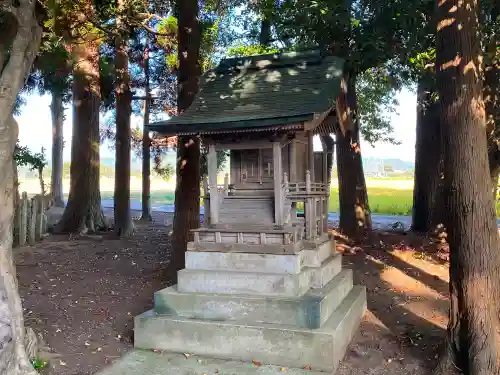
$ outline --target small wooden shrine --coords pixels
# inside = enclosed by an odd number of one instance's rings
[[[203,74],[200,90],[192,106],[181,115],[149,126],[151,130],[167,135],[187,135],[199,137],[208,150],[208,181],[204,180],[205,221],[203,225],[194,231],[194,241],[188,244],[185,269],[178,271],[178,284],[155,293],[155,309],[135,318],[135,347],[143,349],[160,349],[172,352],[194,354],[227,360],[258,361],[275,365],[300,368],[312,366],[313,370],[334,373],[366,309],[365,287],[352,285],[352,270],[342,269],[341,257],[327,234],[329,192],[326,151],[314,152],[313,137],[318,134],[332,134],[337,120],[335,105],[341,91],[343,60],[314,50],[307,51],[226,59],[215,69]],[[217,153],[220,149],[230,152],[230,171],[221,185],[217,180]]]
[[[319,134],[331,134],[336,120],[334,102],[340,91],[343,61],[335,57],[325,57],[317,50],[298,53],[286,53],[224,60],[216,69],[204,75],[199,94],[191,107],[181,116],[151,125],[151,130],[167,135],[186,135],[199,136],[204,144],[208,146],[208,175],[203,182],[204,190],[205,226],[199,230],[196,239],[207,239],[206,234],[218,229],[267,227],[275,230],[287,228],[296,240],[319,238],[325,233],[327,225],[327,205],[329,194],[326,150],[314,153],[313,136]],[[230,151],[230,173],[222,184],[217,183],[217,150]],[[225,234],[219,239],[224,243],[238,242],[233,235]],[[297,215],[297,207],[304,212]]]

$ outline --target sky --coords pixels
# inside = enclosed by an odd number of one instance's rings
[[[394,158],[412,162],[414,161],[416,115],[416,95],[405,88],[397,96],[399,103],[396,114],[391,114],[391,118],[394,129],[394,138],[400,141],[401,145],[379,144],[372,147],[366,142],[361,143],[363,157],[385,158],[383,159]],[[46,150],[47,159],[51,159],[52,130],[51,129],[50,96],[41,96],[33,94],[26,98],[28,103],[23,107],[21,115],[16,116],[19,126],[19,138],[21,145],[27,146],[33,151],[40,151],[42,147]],[[72,120],[71,105],[67,105],[63,132],[65,142],[64,153],[64,161],[70,161],[71,147]],[[114,158],[114,153],[108,142],[101,146],[101,158]],[[131,127],[142,127],[142,118],[138,116],[132,116]],[[318,138],[315,142],[315,148],[322,149]]]

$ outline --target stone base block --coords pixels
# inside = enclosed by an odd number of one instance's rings
[[[233,271],[243,271],[259,273],[274,273],[297,274],[301,271],[301,256],[298,254],[285,255],[229,252],[213,252],[187,251],[185,254],[186,269]]]
[[[181,292],[204,293],[237,294],[243,294],[291,297],[296,297],[301,296],[307,292],[311,285],[311,269],[304,269],[298,274],[254,273],[256,272],[203,270],[183,269],[178,272],[178,290]]]
[[[329,240],[327,236],[324,238],[315,242],[311,242],[303,241],[303,245],[304,249],[299,253],[301,253],[303,266],[308,267],[320,267],[324,261],[332,255],[336,253],[335,248],[335,240]]]
[[[320,289],[311,289],[303,296],[298,298],[268,297],[241,295],[204,294],[179,292],[175,286],[164,289],[155,293],[155,313],[164,314],[186,318],[219,321],[251,320],[257,323],[273,323],[313,329],[321,327],[352,289],[353,284],[352,271],[347,269],[337,274],[326,286]]]
[[[187,358],[183,354],[169,353],[165,352],[157,353],[141,350],[133,350],[110,366],[101,371],[96,375],[192,375],[196,374],[213,375],[320,375],[327,375],[323,372],[319,372],[301,369],[287,368],[263,364],[262,366],[257,366],[251,362],[243,362],[214,359],[196,356],[191,356]]]
[[[301,255],[293,256],[261,254],[231,253],[205,253],[193,252],[192,255],[186,255],[187,258],[191,258],[185,269],[178,271],[178,288],[179,292],[225,294],[242,294],[291,297],[301,296],[311,288],[323,288],[342,268],[341,254],[336,253],[322,263],[320,267],[304,268],[299,264]],[[240,267],[255,268],[258,263],[263,264],[268,260],[279,268],[279,257],[286,257],[282,262],[280,272],[289,267],[299,267],[300,272],[296,273],[259,272],[232,268],[228,269],[211,269],[207,267],[216,267],[218,263],[228,267],[237,261]],[[245,265],[243,260],[253,260],[257,263],[253,266]],[[206,257],[198,257],[198,254],[204,254]],[[196,265],[196,260],[201,262]],[[189,268],[194,266],[199,268]]]
[[[179,353],[186,353],[210,357],[241,361],[256,361],[279,366],[301,368],[311,366],[313,371],[325,371],[333,373],[344,355],[348,344],[352,338],[366,309],[366,292],[364,287],[355,286],[322,327],[316,330],[302,329],[283,325],[236,322],[220,322],[196,320],[155,314],[152,310],[135,318],[135,347],[141,349],[156,349]]]
[[[312,281],[311,288],[322,288],[330,282],[336,274],[337,275],[341,270],[342,268],[342,258],[341,254],[335,254],[325,261],[323,263],[320,268],[310,268],[311,272]]]

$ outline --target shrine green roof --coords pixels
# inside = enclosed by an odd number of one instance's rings
[[[314,119],[315,114],[324,113],[334,106],[335,100],[339,93],[343,67],[343,60],[337,57],[326,55],[317,50],[270,54],[236,58],[223,59],[218,67],[203,74],[200,83],[200,90],[191,106],[182,114],[163,121],[150,124],[149,129],[166,135],[206,133],[248,129],[257,130],[284,125],[297,124]]]

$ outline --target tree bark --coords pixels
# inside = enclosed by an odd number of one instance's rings
[[[485,59],[483,95],[485,103],[486,115],[487,120],[486,127],[488,138],[488,151],[490,171],[490,175],[494,200],[496,203],[498,184],[498,179],[500,172],[500,128],[500,90],[500,60],[496,51],[500,42],[500,38],[498,34],[489,30],[489,38],[483,41],[486,46],[485,51],[487,55]],[[494,4],[490,14],[491,20],[496,20],[500,12],[500,5]]]
[[[261,5],[261,23],[259,37],[259,44],[262,46],[269,46],[271,42],[271,35],[272,19],[273,13],[274,1],[264,1]]]
[[[175,213],[173,227],[173,236],[172,243],[174,251],[174,265],[177,270],[184,268],[185,264],[184,260],[187,243],[191,238],[191,230],[199,226],[200,200],[200,143],[198,137],[183,136],[178,138],[177,153],[175,207]],[[178,54],[179,58],[178,81],[178,109],[179,115],[191,105],[199,88],[199,78],[201,74],[201,69],[199,61],[200,55],[200,39],[199,10],[197,0],[183,0],[177,2],[178,14]]]
[[[145,89],[146,98],[144,102],[143,135],[142,133],[142,213],[141,220],[146,221],[152,221],[150,184],[151,164],[151,141],[148,130],[150,113],[151,101],[150,79],[149,64],[149,43],[146,43],[146,48],[144,52],[144,57]]]
[[[115,58],[116,82],[115,86],[116,100],[116,136],[115,179],[114,204],[114,218],[115,230],[118,236],[128,236],[132,234],[134,229],[132,219],[130,207],[130,174],[131,152],[131,130],[130,123],[132,95],[130,89],[130,81],[128,67],[128,52],[126,31],[115,38]],[[118,11],[120,14],[117,18],[117,25],[118,29],[125,27],[123,15],[126,12],[124,0],[118,0]]]
[[[336,141],[337,169],[339,185],[340,217],[340,228],[342,232],[349,236],[355,236],[365,230],[371,230],[372,224],[365,178],[363,169],[360,145],[359,118],[357,115],[357,99],[355,89],[355,77],[348,78],[348,88],[346,102],[354,116],[352,129],[347,129],[344,133],[339,127],[336,132]]]
[[[54,231],[59,233],[70,232],[90,232],[107,229],[107,224],[101,208],[100,181],[100,165],[99,148],[100,144],[99,129],[100,94],[99,77],[99,48],[94,36],[88,35],[89,40],[75,42],[72,46],[72,54],[74,63],[73,70],[73,128],[70,173],[70,188],[68,201],[61,220],[56,226]]]
[[[54,205],[58,207],[64,207],[64,202],[62,178],[63,168],[63,134],[64,110],[63,97],[59,92],[55,91],[52,94],[52,101],[50,106],[52,118],[52,163],[51,186],[51,193]]]
[[[41,41],[42,29],[35,17],[36,1],[19,0],[15,6],[8,2],[4,2],[0,4],[2,39],[0,43],[0,96],[0,176],[0,243],[0,374],[7,375],[36,374],[28,359],[24,344],[24,330],[23,313],[19,294],[15,268],[12,251],[12,230],[14,191],[14,164],[13,155],[17,139],[17,125],[12,116],[12,110],[17,96],[32,65]]]
[[[425,73],[418,82],[417,103],[417,116],[415,156],[415,175],[413,197],[412,230],[419,232],[428,232],[432,226],[433,208],[439,188],[440,177],[441,143],[440,137],[441,133],[439,119],[438,103],[436,103],[432,97],[436,90],[434,79],[431,75]]]
[[[450,251],[450,296],[451,302],[447,335],[448,349],[436,371],[441,374],[452,373],[446,366],[452,363],[465,375],[500,375],[499,297],[500,273],[500,262],[499,239],[491,191],[492,187],[489,176],[485,128],[486,122],[482,91],[481,76],[478,71],[480,64],[480,40],[478,36],[478,2],[471,0],[450,0],[445,2],[438,0],[437,4],[436,65],[441,110],[440,119],[443,128],[444,150],[444,182],[447,212],[446,221]]]

